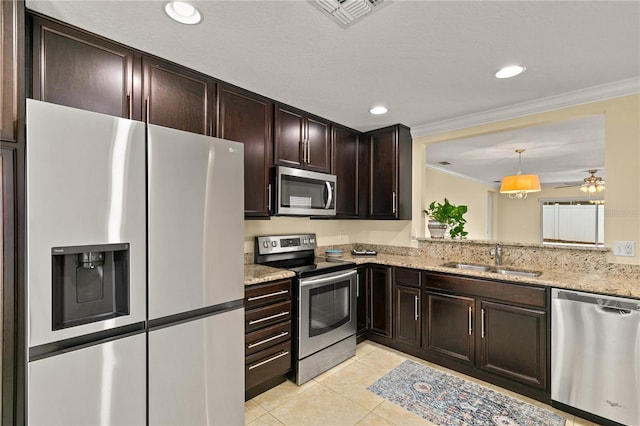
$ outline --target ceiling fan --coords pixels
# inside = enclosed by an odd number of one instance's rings
[[[588,193],[594,193],[603,191],[605,188],[605,182],[603,178],[595,175],[597,171],[596,169],[591,169],[586,171],[591,175],[583,179],[583,183],[570,184],[562,186],[554,187],[556,188],[579,187],[581,191]]]

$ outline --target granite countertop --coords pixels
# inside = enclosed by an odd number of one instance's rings
[[[288,270],[275,268],[263,265],[253,264],[244,264],[244,285],[251,285],[272,281],[294,277],[295,273]]]
[[[496,279],[506,281],[570,289],[572,290],[607,294],[617,296],[640,298],[640,278],[618,277],[606,272],[592,273],[571,272],[564,270],[541,269],[543,273],[537,277],[505,276],[494,273],[455,269],[441,266],[447,262],[439,259],[422,256],[387,254],[380,253],[375,256],[354,256],[346,253],[341,259],[359,264],[373,263],[378,264],[419,269],[437,272],[452,273],[471,277]],[[294,272],[260,265],[248,264],[245,268],[245,285],[260,283],[294,276]]]
[[[605,272],[599,273],[586,273],[541,269],[542,274],[537,277],[505,276],[494,273],[455,269],[441,266],[441,265],[448,262],[423,256],[415,256],[380,254],[376,256],[354,256],[347,254],[340,259],[356,262],[356,264],[372,263],[420,269],[438,272],[453,273],[472,277],[496,279],[519,283],[525,283],[590,292],[629,297],[640,298],[640,276],[633,279],[611,276]]]

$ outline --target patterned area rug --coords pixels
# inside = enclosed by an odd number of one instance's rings
[[[368,390],[434,423],[441,425],[495,425],[502,426],[521,425],[565,425],[566,419],[552,412],[501,394],[482,386],[420,364],[407,360],[370,386]]]

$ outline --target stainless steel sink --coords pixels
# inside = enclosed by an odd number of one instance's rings
[[[451,262],[452,263],[447,263],[443,265],[442,266],[454,268],[459,269],[477,271],[483,272],[487,272],[491,271],[492,267],[484,265],[471,264]]]
[[[473,264],[469,263],[450,262],[442,265],[442,266],[451,268],[483,272],[487,272],[505,275],[527,277],[535,277],[539,276],[543,273],[539,271],[500,266],[493,266]]]
[[[520,276],[525,277],[536,277],[541,275],[542,273],[541,271],[525,270],[515,269],[509,268],[497,267],[489,272],[493,272],[504,275]]]

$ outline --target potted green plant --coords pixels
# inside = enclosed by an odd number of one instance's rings
[[[451,238],[463,238],[469,233],[464,230],[466,220],[463,216],[468,210],[466,205],[457,206],[451,203],[446,197],[443,203],[434,201],[430,203],[429,207],[424,211],[430,219],[428,225],[429,230],[432,238],[443,238],[446,231],[448,228]]]

